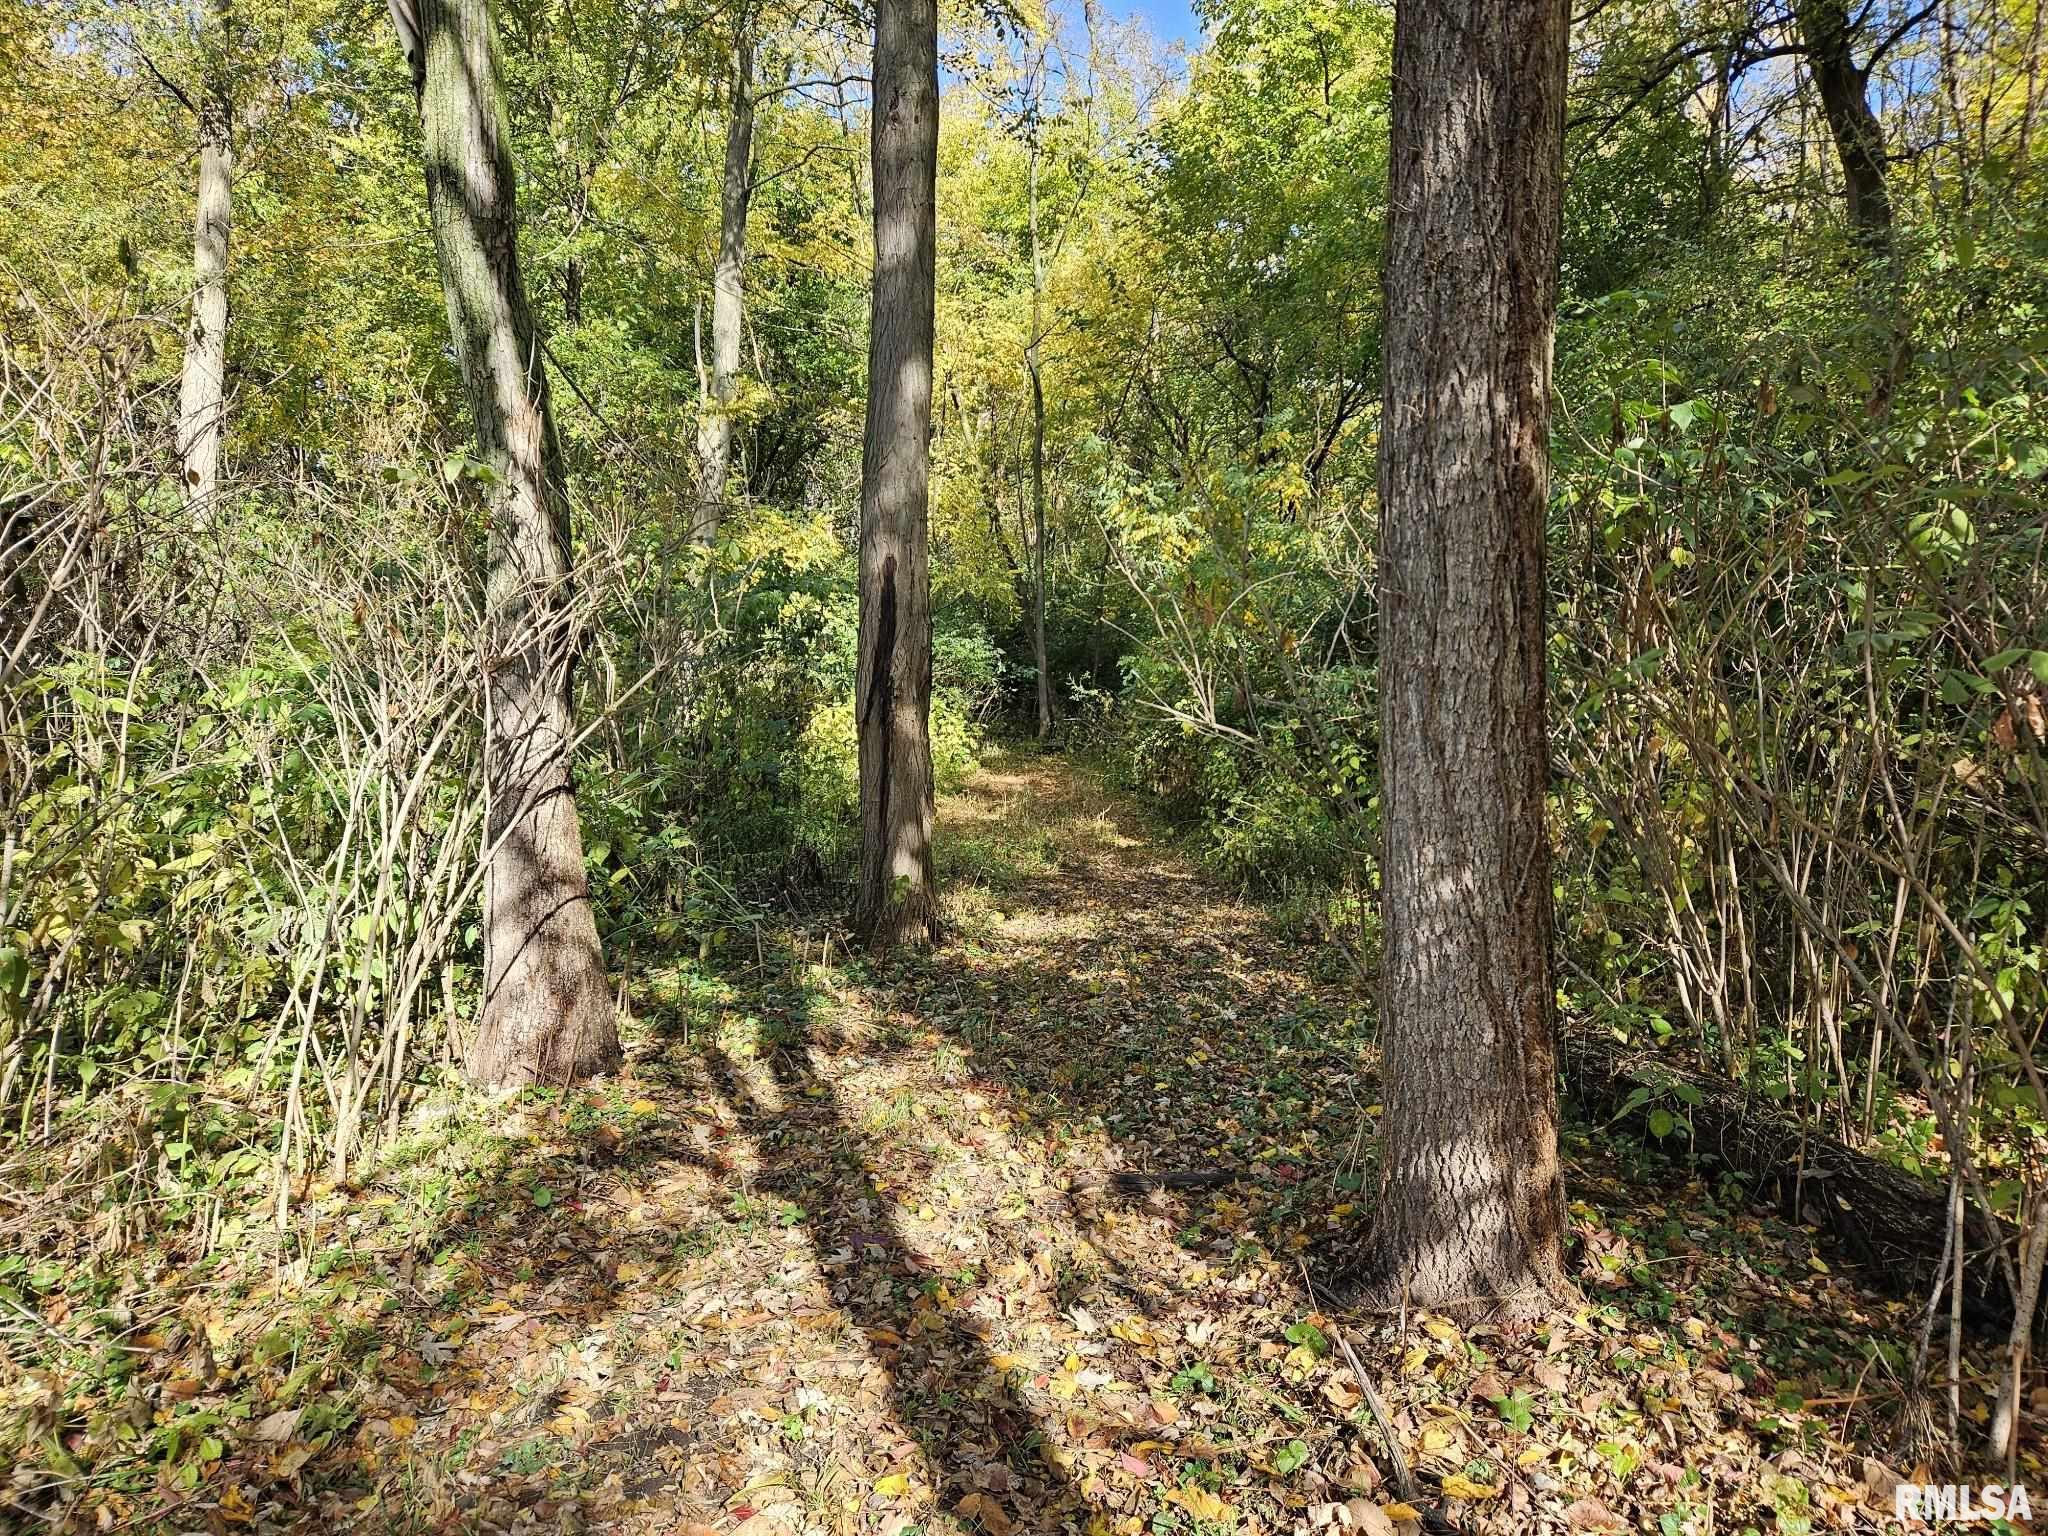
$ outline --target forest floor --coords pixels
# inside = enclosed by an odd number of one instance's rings
[[[771,1533],[1186,1533],[1415,1530],[1422,1509],[1474,1532],[1888,1529],[1902,1431],[1930,1411],[1900,1384],[1917,1319],[1832,1270],[1807,1236],[1671,1160],[1585,1127],[1567,1134],[1573,1261],[1584,1304],[1515,1339],[1430,1316],[1329,1317],[1307,1291],[1304,1262],[1363,1240],[1362,1133],[1377,1113],[1369,1032],[1351,979],[1207,880],[1138,807],[1059,758],[999,756],[941,810],[953,936],[935,955],[871,970],[816,929],[741,931],[710,966],[683,960],[639,983],[625,1075],[601,1086],[512,1104],[469,1097],[417,1110],[408,1138],[358,1184],[307,1191],[319,1231],[258,1268],[225,1255],[135,1265],[122,1357],[100,1411],[49,1425],[37,1470],[16,1473],[20,1528],[192,1531]],[[11,1343],[57,1339],[17,1397],[71,1396],[93,1323],[57,1286]],[[1386,1440],[1336,1337],[1352,1340],[1419,1486],[1404,1505]],[[1217,1171],[1229,1181],[1133,1190],[1115,1174]],[[1962,1407],[1974,1435],[1989,1383],[1967,1358]],[[2043,1488],[2041,1416],[2032,1415],[2023,1469]]]

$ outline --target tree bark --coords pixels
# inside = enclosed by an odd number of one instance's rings
[[[731,94],[722,184],[720,248],[714,270],[711,372],[700,410],[697,444],[699,470],[692,540],[702,544],[715,544],[724,512],[733,433],[731,405],[736,391],[742,344],[746,228],[751,197],[754,108],[752,89],[754,44],[743,16],[734,36]]]
[[[232,221],[232,108],[223,72],[209,70],[197,100],[199,164],[195,214],[192,303],[181,369],[177,449],[184,482],[185,507],[192,526],[202,528],[214,512],[225,423],[225,385],[228,312],[227,272]]]
[[[472,414],[479,460],[489,469],[485,598],[487,850],[490,863],[485,888],[485,987],[481,1019],[467,1057],[470,1077],[488,1086],[564,1081],[613,1069],[621,1061],[616,1022],[587,885],[572,779],[574,622],[569,514],[564,471],[536,334],[517,255],[514,173],[489,0],[419,0],[416,59],[429,210],[454,347]]]
[[[1047,562],[1047,524],[1045,478],[1045,404],[1041,366],[1042,319],[1044,272],[1040,238],[1038,172],[1039,157],[1037,105],[1034,101],[1029,151],[1028,210],[1032,282],[1031,330],[1026,355],[1032,402],[1032,482],[1033,534],[1031,552],[1031,629],[1036,676],[1037,738],[1045,741],[1053,730],[1053,712],[1046,633]]]
[[[1507,1318],[1534,1316],[1566,1289],[1560,1256],[1564,1206],[1557,1147],[1544,635],[1547,436],[1560,222],[1567,16],[1562,0],[1399,0],[1396,17],[1380,528],[1384,958],[1381,1021],[1386,1117],[1373,1289],[1420,1304]]]
[[[872,145],[875,252],[862,484],[859,663],[856,680],[863,866],[854,921],[874,950],[934,941],[940,931],[931,841],[935,802],[930,736],[931,628],[927,539],[935,276],[935,183],[938,128],[936,0],[877,0]]]
[[[1852,230],[1865,242],[1878,247],[1889,245],[1893,217],[1886,179],[1886,153],[1882,128],[1867,99],[1868,72],[1855,64],[1852,50],[1853,30],[1842,0],[1801,0],[1795,9],[1801,41],[1843,173],[1847,214]]]

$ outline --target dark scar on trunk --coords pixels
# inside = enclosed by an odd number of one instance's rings
[[[862,723],[863,731],[874,722],[877,709],[882,709],[880,724],[880,758],[878,778],[878,817],[885,855],[889,841],[889,809],[891,794],[891,764],[893,744],[893,696],[891,659],[895,648],[898,620],[895,583],[897,563],[895,555],[888,555],[883,564],[877,639],[871,666],[868,700]]]

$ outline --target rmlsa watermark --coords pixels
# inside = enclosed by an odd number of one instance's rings
[[[1924,1484],[1901,1482],[1894,1488],[1894,1517],[1901,1520],[1915,1520],[1937,1525],[1945,1523],[1981,1523],[2032,1520],[2032,1511],[2028,1488],[2018,1485]]]

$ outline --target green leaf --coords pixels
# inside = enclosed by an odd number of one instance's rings
[[[1651,1112],[1648,1122],[1650,1132],[1653,1136],[1661,1139],[1670,1135],[1675,1127],[1674,1116],[1667,1110],[1659,1108]]]
[[[1533,1426],[1533,1401],[1526,1392],[1518,1389],[1512,1394],[1491,1399],[1503,1421],[1519,1432],[1528,1434]]]
[[[1287,1342],[1308,1349],[1319,1358],[1328,1352],[1329,1346],[1326,1336],[1313,1323],[1303,1320],[1287,1327],[1283,1335]]]
[[[1297,1438],[1290,1441],[1276,1452],[1273,1459],[1274,1470],[1284,1476],[1296,1471],[1309,1459],[1309,1449],[1303,1440]]]

